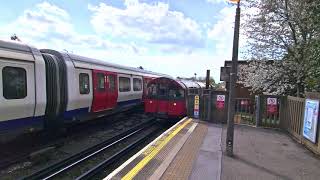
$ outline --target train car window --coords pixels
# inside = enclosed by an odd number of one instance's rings
[[[189,90],[189,94],[198,94],[198,89],[194,88],[190,89]]]
[[[114,92],[115,90],[116,85],[115,82],[115,76],[113,75],[108,75],[107,77],[109,84],[109,90],[110,92]]]
[[[89,75],[86,73],[80,73],[79,76],[79,86],[80,94],[89,94],[90,92],[89,79]]]
[[[105,74],[103,73],[97,73],[97,90],[101,92],[104,92],[105,90]]]
[[[129,92],[131,90],[130,79],[131,78],[123,77],[119,77],[119,91],[122,92]]]
[[[3,83],[3,96],[7,99],[22,99],[26,97],[27,95],[27,83],[26,70],[22,68],[15,67],[11,67],[7,66],[8,67],[4,67],[2,71]]]
[[[137,78],[133,78],[133,90],[136,91],[141,91],[142,89],[142,80]]]

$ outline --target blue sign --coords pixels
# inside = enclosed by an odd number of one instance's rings
[[[303,129],[303,136],[307,139],[314,143],[316,142],[317,126],[319,110],[319,101],[317,100],[306,99],[305,106],[304,118]]]
[[[195,109],[194,114],[194,118],[197,118],[195,119],[199,118],[199,111],[196,111]]]

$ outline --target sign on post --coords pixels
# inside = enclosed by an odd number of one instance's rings
[[[314,143],[316,142],[317,126],[319,110],[319,101],[317,100],[306,99],[305,106],[304,118],[303,129],[303,136],[307,139]]]
[[[267,98],[267,113],[270,114],[276,114],[278,112],[277,105],[277,98]]]
[[[216,108],[219,110],[223,110],[224,109],[225,99],[225,95],[217,95],[216,104]]]
[[[199,97],[197,94],[194,98],[194,118],[199,118]]]

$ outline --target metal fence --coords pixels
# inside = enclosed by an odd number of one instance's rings
[[[280,128],[280,123],[281,119],[280,117],[280,113],[283,107],[282,106],[284,98],[283,96],[282,96],[262,95],[256,98],[259,98],[257,105],[258,110],[257,114],[256,125],[258,126],[276,128]]]
[[[305,104],[305,98],[301,98],[289,96],[260,95],[253,98],[237,98],[235,102],[235,111],[234,122],[238,124],[243,124],[252,125],[257,127],[278,128],[286,131],[299,142],[315,153],[320,155],[320,125],[318,125],[317,140],[315,144],[303,137],[303,124]],[[227,123],[228,99],[228,92],[222,91],[204,90],[199,96],[199,117],[201,120],[210,121],[216,123]],[[193,118],[194,108],[194,104],[195,94],[188,94],[188,115]],[[224,104],[217,102],[218,96],[221,95],[225,96]],[[320,99],[320,95],[319,97],[312,97],[312,99]]]
[[[199,117],[201,120],[208,121],[216,123],[226,123],[227,121],[227,113],[228,103],[227,105],[228,97],[228,92],[224,91],[216,91],[209,89],[204,89],[199,96]],[[188,106],[188,116],[190,117],[194,117],[194,102],[195,96],[198,94],[188,94],[187,102]],[[217,96],[219,95],[223,95],[225,99],[224,103],[220,103],[220,105],[217,101]]]
[[[280,121],[281,117],[280,116],[280,112],[282,108],[283,98],[282,96],[263,95],[259,95],[254,98],[236,98],[235,103],[235,113],[234,122],[237,124],[244,124],[263,127],[278,128],[280,128]]]
[[[255,125],[255,101],[254,99],[246,98],[236,98],[235,101],[235,113],[234,122],[237,124],[242,124]]]
[[[261,95],[254,98],[236,98],[235,103],[235,111],[234,122],[237,124],[245,124],[250,125],[276,128],[280,127],[280,112],[282,107],[283,97],[281,96],[275,96]],[[189,93],[187,98],[188,106],[188,116],[194,117],[194,100],[196,95],[199,95],[199,118],[203,120],[218,123],[227,123],[228,99],[228,92],[224,91],[216,91],[209,89],[205,89],[200,94],[195,94]],[[222,103],[218,101],[219,97],[223,96],[224,100]],[[271,99],[275,102],[273,105],[268,104]]]

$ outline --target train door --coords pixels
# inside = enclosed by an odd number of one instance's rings
[[[152,113],[158,112],[157,111],[158,107],[157,92],[157,86],[156,82],[155,82],[148,84],[147,88],[146,92],[147,90],[146,96],[144,100],[145,108],[145,112]]]
[[[163,114],[167,114],[168,110],[168,101],[169,103],[168,94],[168,82],[164,81],[165,82],[161,82],[159,83],[158,92],[158,113]]]
[[[115,73],[106,72],[107,86],[107,102],[106,107],[107,109],[114,108],[117,104],[118,93],[117,88],[117,80],[116,82],[117,77]]]
[[[148,88],[147,87],[148,83],[152,80],[152,78],[144,77],[143,80],[143,96],[142,97],[143,101],[147,98],[148,92]]]
[[[27,63],[19,61],[7,60],[9,61],[0,59],[0,117],[0,121],[27,118],[31,118],[34,116],[35,104],[35,97],[34,64],[32,63]],[[16,124],[19,126],[25,126],[22,122],[21,124]],[[30,122],[26,120],[25,123]],[[8,126],[4,128],[10,128]]]
[[[106,109],[107,107],[107,97],[106,82],[106,78],[105,73],[104,71],[94,70],[93,71],[93,96],[92,111],[95,112],[101,111]]]

